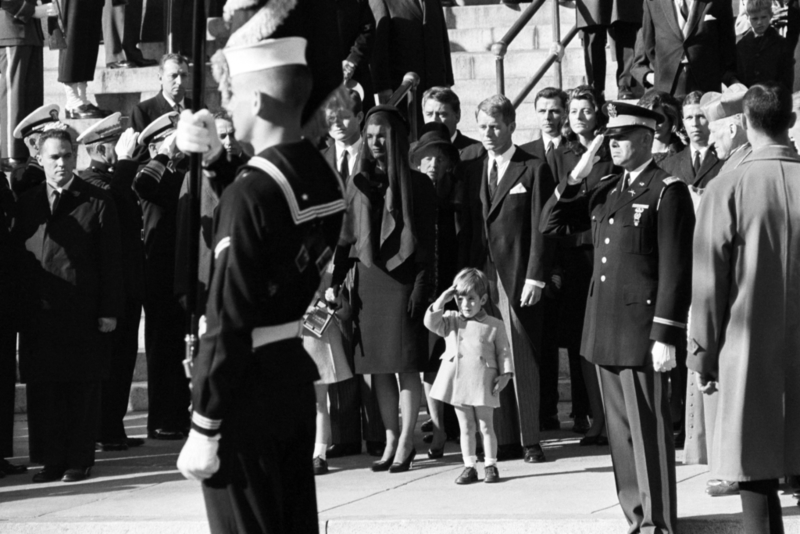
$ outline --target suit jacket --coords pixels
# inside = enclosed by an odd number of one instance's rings
[[[540,138],[519,146],[521,149],[547,163],[550,168],[555,183],[558,184],[559,180],[562,175],[563,159],[566,143],[566,139],[562,136],[558,147],[554,148],[553,153],[550,160],[546,156],[544,138]]]
[[[321,152],[325,160],[338,175],[339,171],[337,166],[335,142],[333,142]],[[356,165],[364,146],[364,142],[362,141],[360,148],[355,157],[349,160],[349,176],[345,177],[340,177],[343,183],[347,184],[347,179],[354,174]]]
[[[673,0],[644,0],[644,13],[642,27],[637,37],[635,59],[631,74],[646,87],[650,87],[644,81],[647,74],[654,71],[654,88],[673,94],[682,95],[697,90],[704,92],[721,90],[721,84],[730,85],[735,78],[736,64],[734,25],[731,2],[727,0],[695,0],[683,32],[679,25]],[[685,56],[688,61],[686,87],[675,87],[681,61]]]
[[[134,131],[141,133],[145,128],[159,117],[174,110],[164,96],[162,90],[158,94],[151,98],[140,102],[132,109],[130,120],[130,124]],[[138,145],[135,150],[132,158],[141,164],[145,164],[150,159],[147,145]],[[192,109],[192,102],[190,98],[184,97],[182,108],[187,109]]]
[[[371,64],[375,91],[379,92],[388,89],[395,90],[401,83],[404,75],[411,70],[420,76],[418,95],[433,86],[453,86],[454,80],[448,34],[441,3],[437,0],[370,0],[376,22],[376,39]]]
[[[549,247],[538,227],[541,213],[545,203],[554,189],[554,181],[546,164],[517,147],[505,173],[501,179],[493,199],[489,200],[487,172],[488,153],[483,158],[464,163],[459,178],[465,181],[466,198],[462,232],[461,265],[484,269],[488,258],[492,258],[511,302],[519,313],[519,299],[526,279],[546,282],[549,271],[551,257]]]
[[[557,200],[548,203],[541,220],[541,230],[547,235],[567,235],[592,229],[595,247],[594,270],[589,292],[580,353],[594,364],[610,366],[643,366],[649,361],[651,340],[678,346],[685,342],[687,318],[691,292],[691,260],[694,223],[694,209],[687,186],[677,178],[673,178],[651,162],[625,191],[622,187],[622,174],[607,176],[592,191],[563,181],[559,186]]]
[[[789,90],[793,89],[794,75],[794,60],[793,51],[788,42],[774,27],[770,26],[762,37],[756,37],[751,28],[739,41],[736,46],[737,56],[737,77],[741,83],[749,87],[755,84],[771,81],[779,81]]]
[[[365,112],[369,109],[373,93],[372,78],[369,65],[372,54],[375,35],[375,19],[368,0],[336,0],[337,19],[341,49],[341,59],[350,61],[357,66],[352,78],[364,88]]]
[[[23,381],[100,380],[106,375],[110,337],[98,331],[97,319],[104,317],[121,317],[123,302],[123,290],[119,225],[114,202],[107,193],[76,176],[63,191],[55,212],[51,214],[46,182],[20,196],[12,237],[23,250],[20,271],[26,287],[20,346],[20,370]]]
[[[724,162],[718,158],[712,145],[708,150],[699,170],[695,176],[693,165],[693,152],[690,146],[680,152],[670,155],[658,164],[663,170],[671,175],[679,178],[687,184],[701,189],[705,188],[710,181],[719,174],[721,168]]]

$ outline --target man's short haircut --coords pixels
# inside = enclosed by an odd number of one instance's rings
[[[431,99],[442,104],[450,106],[454,113],[459,114],[461,113],[460,100],[456,93],[450,88],[442,86],[434,86],[425,91],[422,98],[422,106],[424,107],[427,100]]]
[[[483,100],[478,106],[476,113],[476,118],[481,111],[488,115],[500,114],[505,124],[508,125],[516,121],[516,112],[512,103],[505,95],[497,94]]]
[[[562,109],[566,110],[567,106],[568,97],[567,93],[560,89],[552,87],[548,87],[538,92],[535,98],[534,103],[535,108],[541,98],[547,99],[557,99],[560,101]]]
[[[189,60],[184,56],[180,54],[176,53],[167,53],[162,56],[159,63],[158,71],[160,75],[164,70],[164,66],[167,61],[174,61],[180,64],[184,64],[188,66]]]
[[[473,290],[480,298],[488,294],[489,285],[486,275],[480,270],[473,268],[464,268],[455,276],[453,284],[459,296],[466,295]]]
[[[335,92],[334,93],[325,104],[325,110],[336,111],[343,109],[348,109],[348,105],[352,103],[349,108],[355,117],[356,116],[363,111],[363,103],[360,94],[356,91],[351,89],[347,91],[350,98],[350,102],[347,102]]]
[[[690,105],[699,105],[702,99],[703,93],[699,91],[692,91],[686,95],[683,99],[682,103],[682,107]]]
[[[769,82],[767,83],[754,85],[746,92],[743,103],[745,115],[750,126],[765,133],[771,137],[777,137],[786,133],[790,126],[792,119],[792,97],[790,93],[783,85],[778,83]]]
[[[746,12],[749,14],[754,13],[758,13],[763,11],[767,11],[772,14],[772,0],[747,0],[746,5]]]
[[[644,93],[637,104],[652,110],[660,106],[662,108],[666,118],[672,126],[681,125],[682,114],[680,102],[673,96],[666,92],[651,88]]]
[[[45,131],[41,134],[38,140],[37,146],[40,151],[46,141],[50,139],[55,139],[69,143],[71,145],[75,144],[74,143],[70,134],[68,131],[59,129],[54,129]]]

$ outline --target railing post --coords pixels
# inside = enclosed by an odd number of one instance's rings
[[[553,29],[552,27],[553,41],[555,43],[560,43],[561,39],[560,32],[560,11],[559,0],[552,0],[552,21]],[[555,76],[556,80],[556,87],[563,89],[561,61],[557,59],[556,64]]]
[[[497,94],[505,95],[504,64],[504,59],[507,49],[506,44],[500,42],[492,44],[491,51],[495,56]]]

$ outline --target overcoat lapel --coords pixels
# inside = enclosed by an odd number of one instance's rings
[[[697,185],[701,182],[704,177],[716,164],[719,160],[712,146],[708,150],[705,158],[697,174],[694,178],[692,185]]]
[[[489,158],[487,154],[483,159],[483,164],[479,182],[480,192],[480,197],[482,206],[483,220],[486,221],[488,216],[490,205],[488,186],[488,162]]]
[[[694,32],[698,26],[699,22],[703,20],[706,11],[710,10],[711,4],[703,0],[695,0],[692,7],[689,17],[687,21],[684,34],[687,40]]]

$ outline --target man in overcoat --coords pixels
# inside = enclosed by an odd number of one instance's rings
[[[719,176],[708,186],[698,209],[694,251],[689,368],[699,374],[700,385],[718,382],[719,398],[710,453],[710,469],[715,478],[739,482],[744,513],[744,531],[755,534],[782,532],[781,506],[777,491],[779,477],[800,472],[800,314],[800,162],[791,147],[787,131],[795,120],[790,93],[781,85],[754,85],[743,98],[747,137],[754,151],[735,169]]]
[[[587,360],[599,366],[608,433],[619,500],[632,532],[676,533],[677,526],[675,456],[668,393],[668,370],[675,367],[676,346],[685,341],[691,286],[691,253],[694,213],[687,185],[679,179],[668,175],[653,163],[651,148],[656,125],[664,117],[652,110],[617,101],[603,107],[609,116],[608,131],[612,158],[625,172],[604,177],[592,191],[581,185],[592,168],[593,159],[604,138],[599,135],[570,174],[556,189],[556,200],[542,216],[542,229],[550,235],[566,235],[592,229],[595,249],[594,271],[588,297],[581,352]]]
[[[74,175],[75,156],[71,136],[62,130],[51,130],[41,135],[39,159],[46,173],[46,182],[20,196],[13,231],[14,240],[24,248],[21,269],[26,287],[19,356],[21,377],[26,384],[31,462],[44,464],[44,469],[32,477],[34,482],[79,481],[87,477],[94,462],[96,426],[99,416],[101,382],[108,374],[110,336],[122,311],[123,293],[119,226],[114,202],[107,193]]]
[[[516,126],[514,105],[503,95],[496,95],[483,101],[476,112],[482,142],[487,152],[481,158],[465,162],[458,172],[460,180],[465,180],[466,199],[461,236],[460,264],[484,270],[489,278],[491,300],[506,326],[516,370],[512,386],[501,391],[501,407],[495,421],[498,437],[498,460],[522,457],[529,463],[544,462],[545,457],[540,445],[540,374],[542,326],[542,304],[539,304],[548,274],[550,256],[544,237],[538,228],[542,208],[554,189],[554,182],[547,164],[514,146],[511,136]]]
[[[681,97],[693,91],[720,91],[722,83],[729,85],[735,81],[736,65],[736,51],[731,0],[644,0],[642,4],[644,10],[641,29],[637,37],[635,57],[632,72],[637,81],[647,88],[651,87]]]

